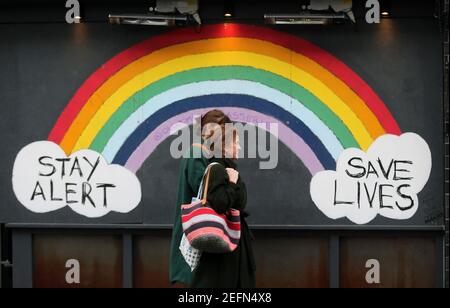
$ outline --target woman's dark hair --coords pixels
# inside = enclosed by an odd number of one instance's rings
[[[216,124],[223,125],[227,123],[232,123],[232,122],[229,117],[220,110],[216,109],[215,109],[208,112],[201,117],[201,127],[203,131],[204,126],[210,123],[214,123]]]
[[[222,133],[222,151],[224,151],[225,147],[226,140],[225,139],[225,125],[228,123],[233,123],[229,117],[223,112],[221,110],[215,109],[208,112],[201,117],[201,126],[202,136],[206,138],[205,139],[209,138],[211,134],[214,134],[214,131],[208,132],[203,129],[209,124],[217,124],[221,127]],[[214,150],[214,144],[212,144],[210,149]],[[234,131],[233,134],[233,138],[235,134],[235,132]]]

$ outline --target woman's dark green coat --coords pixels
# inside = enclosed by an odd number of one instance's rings
[[[245,220],[248,214],[244,211],[247,199],[246,187],[240,176],[236,184],[230,182],[225,168],[237,168],[233,160],[226,159],[187,158],[182,161],[181,166],[177,206],[172,238],[170,269],[170,278],[172,283],[179,282],[195,287],[218,288],[255,287],[255,265],[251,242],[251,235]],[[208,201],[217,213],[223,213],[230,208],[241,209],[241,240],[236,250],[230,253],[219,254],[203,253],[198,268],[192,273],[183,258],[178,249],[182,234],[180,208],[181,204],[190,203],[192,197],[196,195],[206,166],[212,162],[217,162],[221,165],[212,166],[208,194]],[[191,151],[198,151],[194,147]]]

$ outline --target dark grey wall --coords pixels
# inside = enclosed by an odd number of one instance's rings
[[[167,155],[170,139],[163,143],[147,161],[138,175],[144,189],[142,203],[137,209],[126,215],[110,214],[98,220],[85,219],[68,209],[42,215],[33,214],[21,206],[15,199],[11,185],[11,172],[15,156],[22,147],[33,141],[46,139],[57,118],[75,92],[89,75],[110,58],[130,46],[165,30],[153,28],[111,26],[103,23],[90,23],[73,26],[62,23],[33,23],[29,24],[0,24],[0,36],[2,40],[0,51],[0,97],[1,111],[0,134],[3,145],[0,150],[0,221],[13,222],[104,222],[171,224],[175,205],[178,164]],[[420,208],[418,213],[409,221],[394,221],[377,218],[370,224],[423,225],[443,225],[443,219],[443,97],[441,41],[438,22],[431,18],[404,18],[383,21],[380,25],[369,25],[362,23],[355,29],[347,26],[337,27],[283,27],[278,29],[304,38],[332,53],[360,75],[378,94],[390,109],[402,130],[419,133],[429,144],[433,155],[433,169],[429,182],[420,195]],[[276,225],[349,224],[348,220],[333,221],[326,218],[315,206],[309,198],[309,185],[310,177],[303,166],[290,151],[280,144],[280,162],[277,168],[271,171],[255,171],[256,161],[245,160],[241,162],[241,173],[248,183],[250,219],[250,223]]]

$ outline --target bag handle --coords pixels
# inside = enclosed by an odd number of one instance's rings
[[[209,165],[205,168],[205,170],[201,180],[199,188],[197,194],[196,198],[199,200],[200,200],[201,196],[202,196],[204,180],[207,174],[208,169]]]
[[[212,166],[214,165],[218,165],[220,163],[214,162],[210,164],[209,164],[206,169],[201,182],[197,196],[197,199],[200,199],[200,195],[202,195],[202,200],[201,198],[202,205],[205,205],[207,201],[207,195],[209,183],[209,180]],[[206,182],[205,187],[203,187],[204,183],[205,182]]]
[[[206,177],[206,182],[205,187],[203,191],[203,196],[201,200],[203,206],[204,205],[205,205],[207,201],[207,197],[209,182],[210,175],[211,171],[211,167],[209,165],[208,167],[208,171]]]

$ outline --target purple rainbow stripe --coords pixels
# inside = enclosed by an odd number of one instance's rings
[[[230,115],[231,119],[234,121],[252,124],[261,123],[278,123],[278,128],[279,140],[292,150],[297,157],[302,161],[307,169],[313,174],[324,170],[324,168],[312,150],[302,139],[283,123],[272,117],[246,108],[228,107],[221,107],[221,110]],[[205,113],[212,108],[201,108],[182,113],[167,120],[150,133],[146,138],[135,150],[126,162],[125,167],[135,173],[139,170],[145,161],[162,142],[170,136],[170,128],[177,123],[191,124],[194,117]]]

